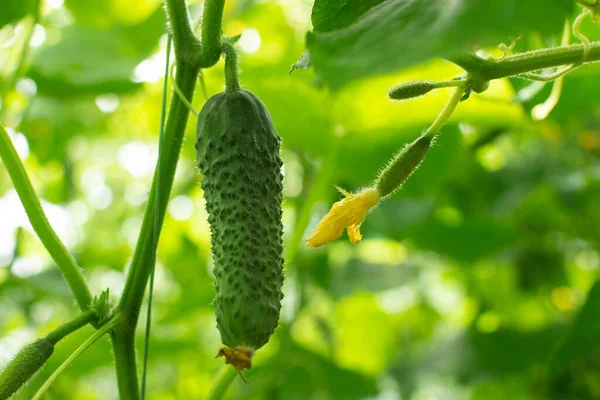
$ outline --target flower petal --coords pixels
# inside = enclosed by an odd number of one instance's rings
[[[319,223],[311,236],[307,241],[307,246],[310,248],[318,247],[328,243],[338,238],[342,235],[344,229],[347,228],[351,242],[356,243],[362,239],[359,229],[368,211],[378,203],[381,197],[375,188],[370,188],[366,189],[356,194],[352,194],[338,187],[337,189],[347,197],[333,204],[332,208],[323,218]]]
[[[352,225],[347,228],[349,238],[352,243],[356,244],[361,241],[362,237],[362,235],[360,232],[360,224],[354,224],[356,225]]]
[[[343,231],[345,227],[332,224],[330,222],[326,215],[318,225],[311,237],[307,240],[307,244],[308,248],[314,248],[319,247],[332,241],[342,236]]]

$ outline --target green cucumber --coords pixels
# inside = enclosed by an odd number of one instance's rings
[[[227,90],[208,99],[198,118],[196,147],[198,165],[203,175],[202,184],[209,218],[216,291],[215,304],[217,323],[223,344],[230,349],[219,351],[241,372],[241,368],[249,368],[253,352],[266,344],[277,326],[281,307],[283,275],[282,206],[283,177],[281,172],[280,141],[267,108],[256,95],[238,86],[234,55],[232,49],[227,53],[226,68]],[[245,354],[243,361],[235,360],[234,354]]]
[[[54,350],[54,343],[47,338],[41,338],[21,349],[5,368],[0,375],[0,400],[6,400],[14,394],[36,374],[51,356]]]

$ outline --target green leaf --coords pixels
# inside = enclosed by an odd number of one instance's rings
[[[391,0],[369,9],[353,24],[343,29],[324,33],[316,28],[314,33],[307,34],[307,47],[311,54],[311,61],[318,75],[332,90],[336,90],[353,80],[396,70],[436,57],[448,57],[463,51],[483,46],[498,44],[525,31],[535,30],[544,33],[559,32],[566,16],[570,14],[575,3],[571,0],[559,0],[551,2],[544,0],[488,2],[469,0],[458,2],[448,2],[444,0],[421,1],[413,0]],[[319,7],[316,11],[318,28],[329,22],[324,13],[324,5],[317,1]],[[334,3],[339,7],[339,0],[330,2],[329,12],[338,15]],[[339,16],[333,21],[346,21],[352,19]]]
[[[565,337],[559,343],[555,349],[549,363],[549,372],[554,373],[558,372],[563,368],[588,353],[600,343],[600,320],[598,317],[600,314],[600,283],[596,282],[590,291],[586,302],[577,316]]]
[[[0,28],[1,28],[8,24],[16,22],[29,14],[33,13],[38,6],[39,0],[10,0],[3,2],[2,9],[0,13]]]
[[[312,21],[315,32],[325,32],[339,29],[350,25],[356,21],[359,17],[371,8],[383,2],[385,0],[316,0],[312,10]]]
[[[164,32],[165,18],[162,10],[158,9],[145,21],[136,25],[123,25],[110,29],[102,29],[77,25],[68,26],[62,33],[62,40],[53,46],[44,47],[34,56],[29,74],[35,80],[40,92],[64,95],[83,91],[95,93],[122,92],[133,89],[139,85],[130,80],[135,67],[148,56],[157,45],[158,40]]]

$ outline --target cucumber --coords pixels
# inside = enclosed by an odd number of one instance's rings
[[[227,53],[226,68],[227,90],[208,99],[198,117],[196,149],[198,164],[203,176],[202,183],[209,218],[216,291],[215,304],[217,324],[223,344],[228,347],[218,351],[222,355],[241,372],[245,368],[250,368],[253,352],[266,344],[277,326],[281,307],[283,275],[282,208],[283,177],[281,172],[280,141],[267,108],[256,95],[239,87],[235,65],[235,54]]]
[[[23,385],[37,373],[50,357],[54,350],[54,343],[45,337],[37,340],[21,349],[5,368],[0,375],[0,400],[6,400],[19,390]]]

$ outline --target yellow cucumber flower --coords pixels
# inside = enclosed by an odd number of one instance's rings
[[[345,198],[333,204],[331,210],[324,216],[315,229],[311,237],[307,241],[308,248],[315,248],[326,244],[340,237],[345,229],[347,228],[350,240],[354,243],[358,243],[362,238],[359,229],[368,211],[378,203],[381,197],[378,191],[374,188],[368,188],[356,194],[349,193],[340,188],[336,188],[345,196]]]

